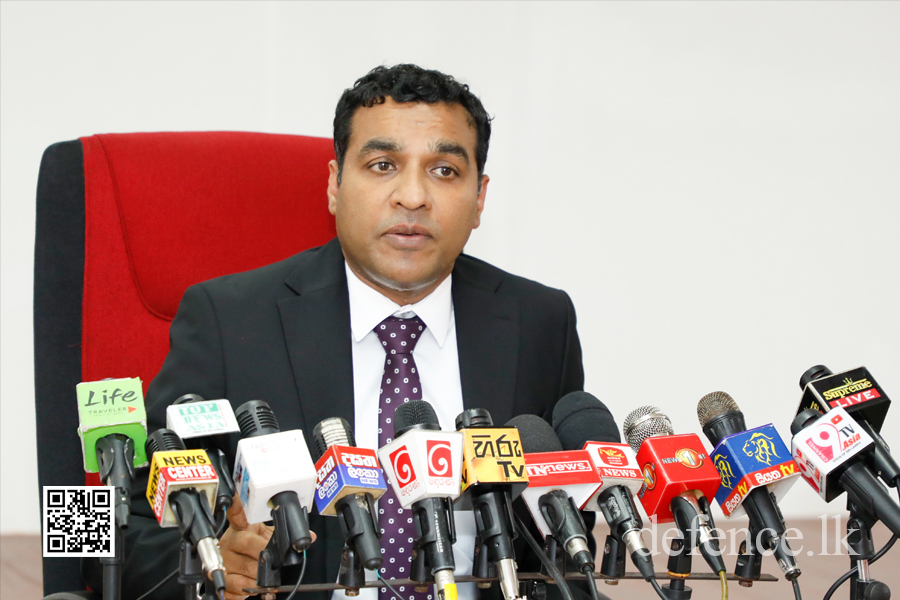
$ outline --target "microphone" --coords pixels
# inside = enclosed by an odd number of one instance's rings
[[[412,580],[419,580],[416,575],[427,568],[433,577],[437,599],[442,600],[456,600],[457,590],[454,576],[455,562],[452,547],[456,540],[455,524],[451,502],[459,496],[462,458],[462,433],[441,431],[439,421],[433,407],[426,401],[412,400],[397,407],[394,417],[395,439],[377,451],[385,472],[402,507],[412,510],[417,536],[413,563],[423,560],[421,568],[414,567]]]
[[[128,528],[131,509],[130,497],[135,468],[146,466],[148,462],[145,447],[147,437],[146,416],[140,378],[125,378],[79,383],[76,387],[79,421],[78,434],[80,438],[85,473],[98,473],[102,484],[114,488],[116,524],[121,528]]]
[[[866,464],[866,454],[872,451],[875,442],[843,407],[836,407],[823,414],[813,409],[805,410],[795,417],[791,425],[792,439],[792,455],[805,479],[826,502],[830,502],[846,491],[850,499],[856,506],[872,517],[882,521],[895,535],[900,536],[900,508]]]
[[[727,518],[747,512],[750,522],[751,536],[755,540],[758,535],[764,549],[772,551],[787,580],[795,580],[801,573],[785,535],[785,522],[776,503],[795,482],[800,472],[774,427],[770,424],[747,431],[743,413],[733,398],[724,392],[714,392],[702,397],[697,406],[698,418],[704,433],[713,445],[712,460],[719,473],[721,484],[715,497]]]
[[[631,447],[636,452],[637,463],[643,465],[644,482],[637,494],[648,516],[656,515],[659,522],[675,522],[686,541],[686,554],[697,547],[713,571],[723,577],[726,571],[718,544],[711,527],[712,521],[708,498],[715,495],[720,485],[720,476],[705,452],[701,441],[696,434],[675,435],[669,418],[656,406],[643,406],[631,412],[624,421],[623,432]]]
[[[299,563],[301,552],[308,548],[312,541],[308,520],[308,512],[312,505],[316,474],[302,430],[281,431],[275,415],[267,403],[261,400],[251,400],[239,406],[235,414],[242,438],[238,443],[235,461],[234,480],[238,487],[245,516],[250,524],[274,520],[274,532],[258,561],[257,582],[260,587],[275,587],[280,585],[280,567]]]
[[[628,445],[622,443],[614,418],[606,406],[593,395],[585,392],[572,392],[560,399],[553,411],[554,428],[564,449],[584,448],[603,481],[598,493],[585,504],[585,509],[601,512],[609,525],[615,548],[608,544],[609,555],[618,555],[623,544],[628,551],[634,564],[646,581],[656,580],[651,551],[642,538],[643,523],[632,496],[640,489],[643,478],[634,453]]]
[[[495,427],[488,411],[484,409],[469,409],[459,414],[455,421],[456,429],[463,434],[462,492],[455,502],[456,510],[474,510],[478,540],[486,547],[488,558],[497,568],[501,591],[506,600],[519,599],[519,586],[513,541],[516,535],[513,519],[512,501],[529,483],[519,433],[514,427]]]
[[[543,419],[535,415],[520,415],[508,422],[507,426],[517,427],[521,439],[529,482],[528,487],[522,492],[522,496],[534,520],[544,537],[552,536],[564,548],[576,565],[579,572],[594,571],[594,560],[589,550],[585,524],[579,511],[603,484],[586,451],[564,451],[552,427]]]
[[[182,440],[172,430],[160,429],[149,435],[146,444],[146,452],[150,459],[149,481],[146,496],[161,527],[178,527],[185,539],[189,539],[195,548],[208,578],[212,580],[217,591],[223,595],[226,588],[225,570],[214,526],[211,505],[215,498],[218,478],[204,450],[187,450]]]
[[[796,414],[811,408],[825,413],[837,407],[842,407],[857,421],[862,429],[872,438],[875,445],[866,460],[869,466],[888,486],[897,487],[900,480],[900,464],[892,457],[889,447],[880,434],[891,401],[865,367],[856,368],[836,375],[824,365],[816,365],[807,370],[799,380],[803,395]]]
[[[240,431],[230,402],[224,399],[207,401],[201,396],[194,394],[187,394],[178,398],[166,411],[166,428],[173,431],[189,446],[205,450],[219,478],[215,507],[223,516],[232,505],[236,489],[225,453],[220,449],[228,447],[228,434]]]
[[[319,514],[338,516],[346,545],[356,553],[365,569],[375,570],[381,567],[380,531],[374,509],[374,502],[387,490],[375,451],[357,447],[350,425],[343,418],[328,418],[317,424],[313,431],[313,439],[318,457],[315,466],[317,473],[317,485],[315,499]]]

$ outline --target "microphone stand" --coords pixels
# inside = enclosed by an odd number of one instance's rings
[[[214,589],[209,585],[204,586],[204,593],[200,595],[199,586],[209,581],[204,575],[202,563],[196,548],[189,539],[183,538],[181,542],[178,577],[177,582],[184,585],[184,600],[218,600]]]
[[[477,588],[482,589],[489,589],[492,585],[490,581],[484,581],[482,580],[495,579],[498,577],[496,565],[489,560],[487,546],[482,540],[481,536],[476,534],[474,545],[473,564],[472,576],[478,578]]]
[[[114,556],[99,559],[103,572],[103,600],[120,600],[122,572],[124,561],[124,538],[122,530],[129,525],[131,504],[130,497],[131,486],[134,479],[134,441],[129,437],[120,433],[113,433],[96,441],[96,452],[100,478],[104,485],[112,488],[114,499],[114,525],[115,545]]]
[[[114,523],[115,547],[114,556],[100,558],[99,561],[102,566],[103,588],[103,600],[121,600],[121,587],[122,571],[124,563],[124,535],[117,519]]]
[[[619,580],[625,577],[626,558],[626,545],[624,542],[620,543],[616,536],[610,534],[606,537],[601,564],[599,572],[605,579],[605,583],[609,585],[617,585]]]
[[[273,498],[274,507],[271,514],[274,522],[273,534],[266,547],[260,554],[258,560],[257,583],[258,587],[271,587],[278,588],[281,584],[281,567],[299,564],[302,559],[302,551],[297,549],[294,545],[294,540],[310,537],[307,525],[307,510],[296,502],[292,503],[288,502],[292,493],[295,499],[297,495],[289,491],[276,494]]]
[[[850,578],[850,600],[884,600],[890,597],[890,589],[886,584],[870,578],[869,567],[869,562],[874,556],[875,550],[871,532],[871,527],[879,520],[848,498],[848,507],[850,511],[850,518],[847,525],[848,536],[847,541],[851,551],[850,557],[851,567],[857,567]]]
[[[338,584],[347,589],[347,596],[357,596],[360,587],[365,587],[365,570],[355,542],[364,535],[368,528],[377,533],[376,537],[380,538],[377,517],[374,513],[375,500],[370,493],[365,493],[367,504],[373,512],[361,509],[355,495],[346,496],[337,502],[336,506],[344,539],[344,543],[338,577]],[[343,514],[345,510],[354,517],[348,519]]]
[[[741,543],[736,563],[734,574],[738,578],[740,587],[752,587],[754,581],[759,581],[761,575],[762,555],[756,545],[756,541],[759,533],[755,528],[750,527],[748,532],[747,539]]]
[[[692,588],[685,585],[685,579],[690,575],[692,563],[692,558],[682,536],[671,541],[671,550],[667,565],[668,572],[671,577],[670,582],[661,586],[662,591],[668,600],[690,600],[692,595]]]
[[[564,574],[568,572],[567,563],[567,559],[568,555],[565,551],[561,549],[561,545],[554,536],[550,535],[545,538],[544,550],[551,563],[554,564],[559,572]],[[553,584],[555,583],[546,566],[542,564],[539,573],[548,577],[548,583]]]

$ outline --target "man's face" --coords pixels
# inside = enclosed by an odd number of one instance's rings
[[[484,175],[480,191],[475,155],[476,133],[464,108],[457,104],[398,103],[388,97],[384,103],[357,109],[352,119],[351,134],[343,166],[340,186],[337,180],[337,162],[331,160],[328,190],[329,210],[336,218],[337,233],[350,268],[361,278],[399,304],[416,302],[429,293],[450,273],[472,230],[479,226],[488,180]]]

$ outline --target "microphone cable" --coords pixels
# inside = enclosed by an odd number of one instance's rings
[[[851,570],[842,575],[839,579],[835,581],[826,593],[822,600],[830,600],[833,595],[842,584],[858,572],[858,567],[854,566]],[[898,540],[898,536],[894,533],[890,539],[873,557],[869,562],[870,566],[878,560],[890,550]],[[900,496],[900,476],[894,479],[895,486],[898,488],[898,496]],[[795,591],[795,595],[799,598],[799,592]]]
[[[285,600],[292,600],[296,594],[303,579],[305,574],[307,563],[307,555],[306,550],[303,550],[302,557],[302,565],[298,580],[293,590]]]
[[[137,600],[142,600],[151,594],[156,591],[175,576],[179,573],[177,568],[149,590],[137,598]]]
[[[549,559],[529,531],[519,515],[515,514],[515,522],[516,528],[526,541],[533,551],[539,558],[550,575],[556,582],[564,600],[575,600],[564,576]],[[592,585],[593,593],[597,593],[596,586]]]
[[[137,598],[137,600],[143,600],[153,593],[178,574],[179,569],[177,568],[173,571],[149,590]],[[222,522],[217,526],[215,534],[216,538],[220,539],[224,533],[226,527],[228,523],[227,514],[223,513],[221,518]],[[302,581],[303,574],[306,564],[304,551],[304,560],[300,578]]]
[[[397,591],[381,574],[380,569],[376,569],[376,575],[379,580],[388,588],[397,600],[405,600]]]

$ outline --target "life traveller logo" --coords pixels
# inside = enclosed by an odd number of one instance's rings
[[[453,475],[451,445],[449,441],[443,440],[427,440],[426,447],[427,455],[428,477],[451,478]]]
[[[389,455],[392,467],[400,489],[404,488],[415,480],[415,475],[410,455],[407,446],[403,445]]]

